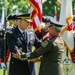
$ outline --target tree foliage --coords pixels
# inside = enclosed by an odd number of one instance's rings
[[[56,7],[58,16],[59,18],[60,12],[60,8],[56,3],[57,0],[47,0],[47,1],[43,3],[43,15],[47,15],[52,16],[54,15],[54,6],[58,7],[57,8]],[[75,1],[75,0],[72,0],[72,5],[74,11]]]
[[[26,0],[0,0],[0,10],[1,12],[1,8],[4,7],[7,9],[7,15],[10,14],[11,14],[15,13],[16,9],[13,9],[13,6],[16,5],[18,6],[18,9],[19,13],[24,13],[28,12],[29,4]],[[59,16],[60,14],[60,7],[58,6],[56,4],[56,0],[45,0],[45,1],[42,5],[43,9],[42,12],[43,10],[43,15],[48,15],[53,16],[54,14],[54,6],[56,5],[57,7],[57,11]],[[75,0],[72,0],[73,4],[73,8],[74,8]],[[2,1],[2,2],[1,3],[1,1]],[[1,14],[0,13],[0,15],[1,15]]]

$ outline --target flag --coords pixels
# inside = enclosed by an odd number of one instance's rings
[[[57,10],[56,9],[56,5],[54,8],[54,19],[57,20],[58,20]]]
[[[4,18],[5,17],[4,13],[5,15],[4,8],[2,8],[2,14],[0,22],[0,28],[3,28],[4,22]]]
[[[42,0],[26,0],[28,1],[30,5],[29,12],[31,13],[31,17],[32,21],[30,25],[33,26],[33,30],[36,32],[38,29],[39,31],[41,27],[42,17]]]
[[[58,6],[61,6],[62,0],[57,0],[56,3]]]
[[[62,0],[61,9],[60,16],[60,20],[58,21],[65,24],[65,27],[63,27],[61,33],[66,46],[70,52],[72,52],[74,48],[74,41],[73,36],[73,32],[72,28],[73,30],[72,25],[72,19],[73,15],[72,10],[72,0],[67,1],[69,0]]]
[[[30,6],[29,11],[27,11],[31,13],[31,17],[32,21],[30,24],[32,28],[33,26],[34,33],[35,31],[37,35],[37,37],[40,32],[41,32],[41,28],[42,18],[42,0],[26,0],[29,2]],[[38,62],[36,63],[35,64],[35,71],[36,75],[38,75],[39,71],[40,63]],[[32,75],[35,73],[33,72],[32,71],[33,74]]]

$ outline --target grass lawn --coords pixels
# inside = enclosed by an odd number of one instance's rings
[[[0,69],[0,75],[3,75],[3,71],[4,70]],[[7,75],[7,74],[8,73],[4,74]]]

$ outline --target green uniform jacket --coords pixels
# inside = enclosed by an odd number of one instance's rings
[[[62,72],[62,64],[61,66],[62,54],[63,53],[65,46],[64,48],[64,43],[61,37],[62,36],[57,35],[55,36],[54,36],[48,40],[43,43],[42,46],[43,47],[41,47],[37,50],[33,51],[35,52],[29,53],[31,54],[27,56],[27,55],[24,57],[29,57],[30,59],[38,57],[42,55],[41,63],[39,73],[39,75],[63,75]]]

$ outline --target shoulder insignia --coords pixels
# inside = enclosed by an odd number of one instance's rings
[[[33,30],[31,29],[29,29],[26,31],[33,32]]]
[[[10,31],[7,31],[7,33],[12,34],[14,32]]]
[[[46,47],[48,45],[49,41],[47,40],[41,45],[44,47]]]

